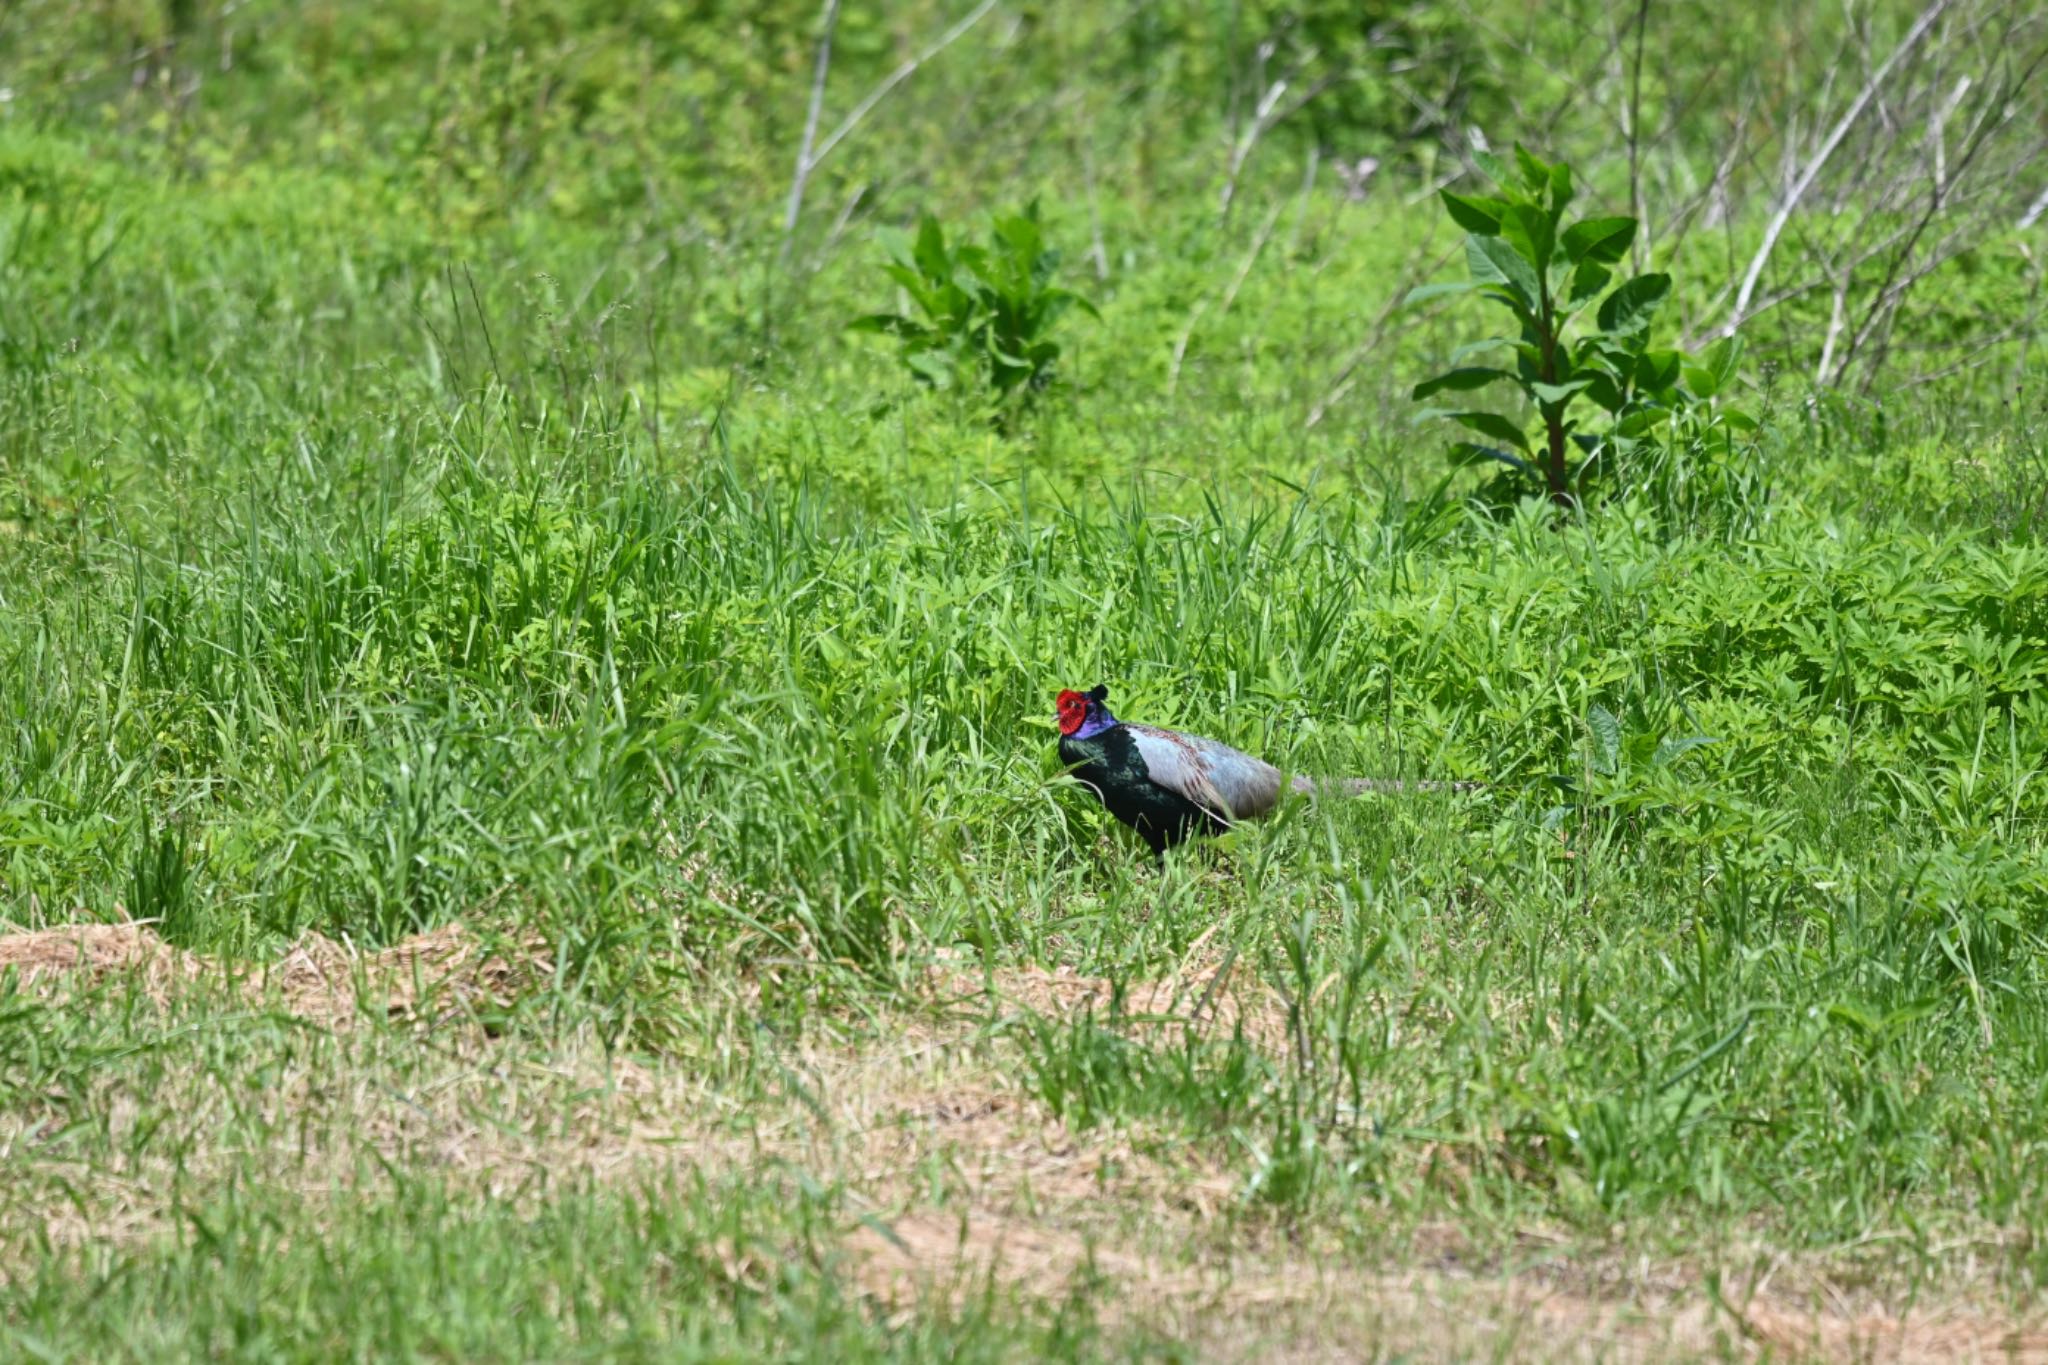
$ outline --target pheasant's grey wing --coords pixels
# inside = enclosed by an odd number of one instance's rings
[[[1227,821],[1257,818],[1269,812],[1279,800],[1283,777],[1277,768],[1220,742],[1151,726],[1125,724],[1153,781]]]

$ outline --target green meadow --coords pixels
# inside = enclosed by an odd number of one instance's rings
[[[1052,0],[359,6],[330,0],[25,0],[0,16],[0,1357],[31,1360],[2018,1358],[2048,1345],[2048,412],[2042,401],[2048,20],[2015,3],[1680,6]],[[1060,769],[1053,696],[1102,681],[1119,715],[1222,739],[1298,773],[1475,782],[1476,789],[1313,798],[1159,862]],[[1601,308],[1636,407],[1600,413],[1601,381],[1514,373],[1515,323],[1467,278],[1512,292],[1470,217],[1518,146],[1571,170],[1572,217],[1637,219],[1597,278],[1670,277],[1640,310]],[[1556,497],[1541,468],[1549,413],[1570,411],[1581,478]],[[1421,399],[1418,384],[1482,362],[1510,372]]]

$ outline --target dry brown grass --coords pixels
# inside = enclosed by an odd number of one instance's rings
[[[1139,1034],[1182,1028],[1204,1036],[1229,1038],[1240,1032],[1248,1042],[1277,1054],[1289,1046],[1290,1016],[1285,998],[1258,980],[1256,973],[1238,958],[1206,950],[1205,937],[1196,941],[1176,970],[1156,980],[1125,981],[1121,1000],[1117,999],[1117,983],[1064,968],[1010,967],[987,973],[965,957],[943,958],[925,973],[924,992],[938,1006],[985,1005],[997,1010],[1066,1017],[1089,1013]]]
[[[1802,1271],[1798,1257],[1759,1255],[1733,1310],[1706,1296],[1701,1266],[1620,1264],[1585,1256],[1526,1273],[1468,1265],[1451,1230],[1388,1247],[1370,1263],[1242,1204],[1239,1177],[1208,1152],[1135,1127],[1070,1130],[1020,1087],[1011,1046],[984,1026],[989,1011],[1106,1012],[1108,981],[1037,969],[982,971],[944,962],[926,980],[935,1008],[836,1039],[816,1038],[782,1055],[793,1081],[784,1095],[739,1105],[689,1061],[609,1058],[591,1039],[559,1040],[541,1054],[464,1024],[461,1005],[503,996],[545,965],[533,945],[508,958],[452,928],[369,955],[310,939],[267,970],[240,975],[165,945],[145,928],[119,924],[0,937],[0,959],[45,994],[125,974],[160,999],[212,978],[318,1025],[319,1046],[298,1048],[258,1097],[229,1093],[205,1071],[178,1072],[149,1101],[176,1116],[178,1160],[121,1155],[144,1101],[121,1073],[102,1076],[81,1106],[103,1120],[108,1150],[94,1155],[52,1146],[32,1113],[0,1114],[4,1222],[62,1243],[139,1241],[164,1234],[180,1202],[231,1179],[293,1191],[316,1218],[323,1201],[374,1194],[390,1169],[431,1175],[494,1201],[540,1201],[567,1185],[634,1184],[667,1170],[754,1185],[799,1169],[842,1191],[850,1212],[842,1269],[882,1313],[903,1314],[986,1286],[1053,1301],[1084,1289],[1105,1320],[1175,1335],[1215,1359],[1353,1359],[1402,1349],[1437,1358],[1479,1355],[1534,1359],[1815,1358],[1887,1361],[2048,1359],[2048,1331],[1959,1298],[1910,1310]],[[1260,1045],[1285,1045],[1286,1007],[1249,973],[1199,959],[1166,980],[1126,986],[1126,1026],[1240,1029]],[[377,1015],[416,1022],[404,1030],[350,1027]]]
[[[167,945],[145,925],[125,924],[85,924],[0,935],[0,970],[16,969],[25,988],[44,993],[66,988],[81,980],[95,984],[119,973],[160,1003],[167,1001],[176,986],[198,979],[208,970],[205,960]]]
[[[160,1005],[168,1004],[180,989],[206,980],[228,984],[254,1003],[272,1003],[291,1014],[333,1028],[346,1028],[368,1013],[392,1019],[412,1019],[431,1003],[444,1010],[508,1004],[521,985],[545,974],[549,965],[538,941],[527,941],[510,952],[488,950],[459,924],[416,935],[386,949],[364,953],[313,932],[306,935],[276,963],[258,966],[216,962],[168,945],[147,924],[79,924],[0,936],[0,970],[17,969],[24,988],[46,996],[119,977],[135,985]]]
[[[1605,1295],[1545,1282],[1550,1277],[1470,1274],[1429,1267],[1385,1273],[1284,1247],[1190,1258],[1097,1241],[1042,1219],[926,1209],[905,1214],[883,1229],[862,1225],[846,1239],[858,1283],[885,1309],[907,1317],[932,1296],[959,1299],[992,1285],[1053,1302],[1096,1285],[1097,1312],[1114,1322],[1138,1323],[1198,1346],[1205,1358],[1236,1360],[1351,1360],[1401,1352],[1433,1359],[1494,1358],[1544,1360],[1822,1359],[1877,1362],[2048,1361],[2048,1331],[1954,1305],[1907,1313],[1829,1305],[1823,1291],[1805,1303],[1784,1294],[1718,1304],[1696,1289],[1660,1289],[1628,1283]]]

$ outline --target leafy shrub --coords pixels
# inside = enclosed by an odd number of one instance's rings
[[[1262,0],[1247,7],[1242,28],[1252,35],[1256,69],[1247,74],[1275,79],[1299,67],[1295,84],[1304,89],[1327,86],[1302,109],[1320,143],[1338,148],[1451,142],[1470,118],[1508,112],[1494,63],[1484,49],[1480,27],[1452,7],[1377,0]]]
[[[1062,347],[1050,336],[1058,320],[1074,305],[1098,317],[1091,301],[1052,283],[1060,256],[1045,244],[1035,205],[1022,213],[993,218],[988,246],[948,245],[944,229],[932,215],[923,216],[915,239],[898,230],[885,230],[879,237],[889,259],[884,272],[905,291],[919,316],[880,312],[854,321],[853,329],[896,337],[901,363],[918,381],[949,389],[979,371],[1000,404],[1024,403],[1052,384]]]
[[[1460,365],[1414,387],[1415,400],[1503,385],[1518,389],[1541,418],[1541,430],[1533,442],[1521,422],[1495,411],[1429,409],[1426,415],[1447,417],[1494,443],[1459,442],[1453,453],[1465,462],[1496,460],[1514,471],[1514,482],[1542,489],[1561,508],[1575,505],[1592,475],[1640,454],[1727,444],[1729,429],[1753,430],[1753,418],[1712,402],[1729,388],[1742,358],[1740,336],[1723,337],[1697,356],[1651,344],[1651,325],[1672,284],[1668,274],[1637,274],[1612,287],[1616,268],[1634,243],[1638,221],[1628,216],[1589,217],[1566,226],[1562,218],[1575,193],[1569,166],[1545,163],[1518,145],[1514,172],[1486,152],[1474,158],[1501,191],[1492,197],[1440,192],[1451,218],[1467,231],[1468,281],[1424,286],[1409,295],[1410,303],[1443,294],[1477,290],[1512,313],[1520,330],[1517,339],[1489,338],[1458,348],[1454,360],[1505,348],[1514,354],[1514,369]],[[1570,325],[1599,299],[1592,328]],[[1568,453],[1575,444],[1584,457],[1574,465]]]

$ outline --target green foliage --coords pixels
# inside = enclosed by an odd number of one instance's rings
[[[204,931],[211,927],[194,921],[202,905],[191,893],[190,853],[182,829],[174,825],[160,832],[138,831],[126,905],[132,917],[157,925],[160,933],[172,943],[203,942],[212,937]]]
[[[915,237],[887,228],[879,235],[889,259],[883,271],[904,290],[917,314],[871,314],[853,322],[853,330],[894,336],[901,364],[920,382],[949,389],[970,373],[983,378],[999,404],[1027,402],[1052,384],[1062,347],[1051,335],[1060,318],[1073,306],[1099,317],[1091,301],[1052,282],[1060,255],[1046,245],[1035,203],[1022,214],[998,215],[991,220],[988,245],[947,244],[944,228],[929,213],[922,218]]]
[[[1413,400],[1502,386],[1516,388],[1536,411],[1542,427],[1532,441],[1521,422],[1489,410],[1432,410],[1494,443],[1460,442],[1455,449],[1461,460],[1497,460],[1563,507],[1576,505],[1594,473],[1607,473],[1660,444],[1689,456],[1715,438],[1725,454],[1731,429],[1753,430],[1753,418],[1714,401],[1731,387],[1742,355],[1739,336],[1723,337],[1696,358],[1651,343],[1651,324],[1673,288],[1669,274],[1644,272],[1614,283],[1616,269],[1629,254],[1640,225],[1630,216],[1606,216],[1563,221],[1575,191],[1569,166],[1544,162],[1518,146],[1513,170],[1486,152],[1473,157],[1494,181],[1500,193],[1481,197],[1440,191],[1448,216],[1466,231],[1467,284],[1427,286],[1410,294],[1410,302],[1469,289],[1504,307],[1517,323],[1517,337],[1481,340],[1459,348],[1458,358],[1508,350],[1515,367],[1461,366],[1414,386]],[[1591,328],[1571,324],[1598,300]]]
[[[1452,5],[1405,3],[1394,0],[1259,0],[1243,6],[1231,28],[1239,46],[1239,99],[1257,99],[1277,80],[1317,92],[1301,113],[1321,144],[1344,150],[1393,148],[1428,162],[1440,146],[1453,145],[1475,121],[1485,125],[1505,113],[1504,90],[1485,54],[1481,27]]]

